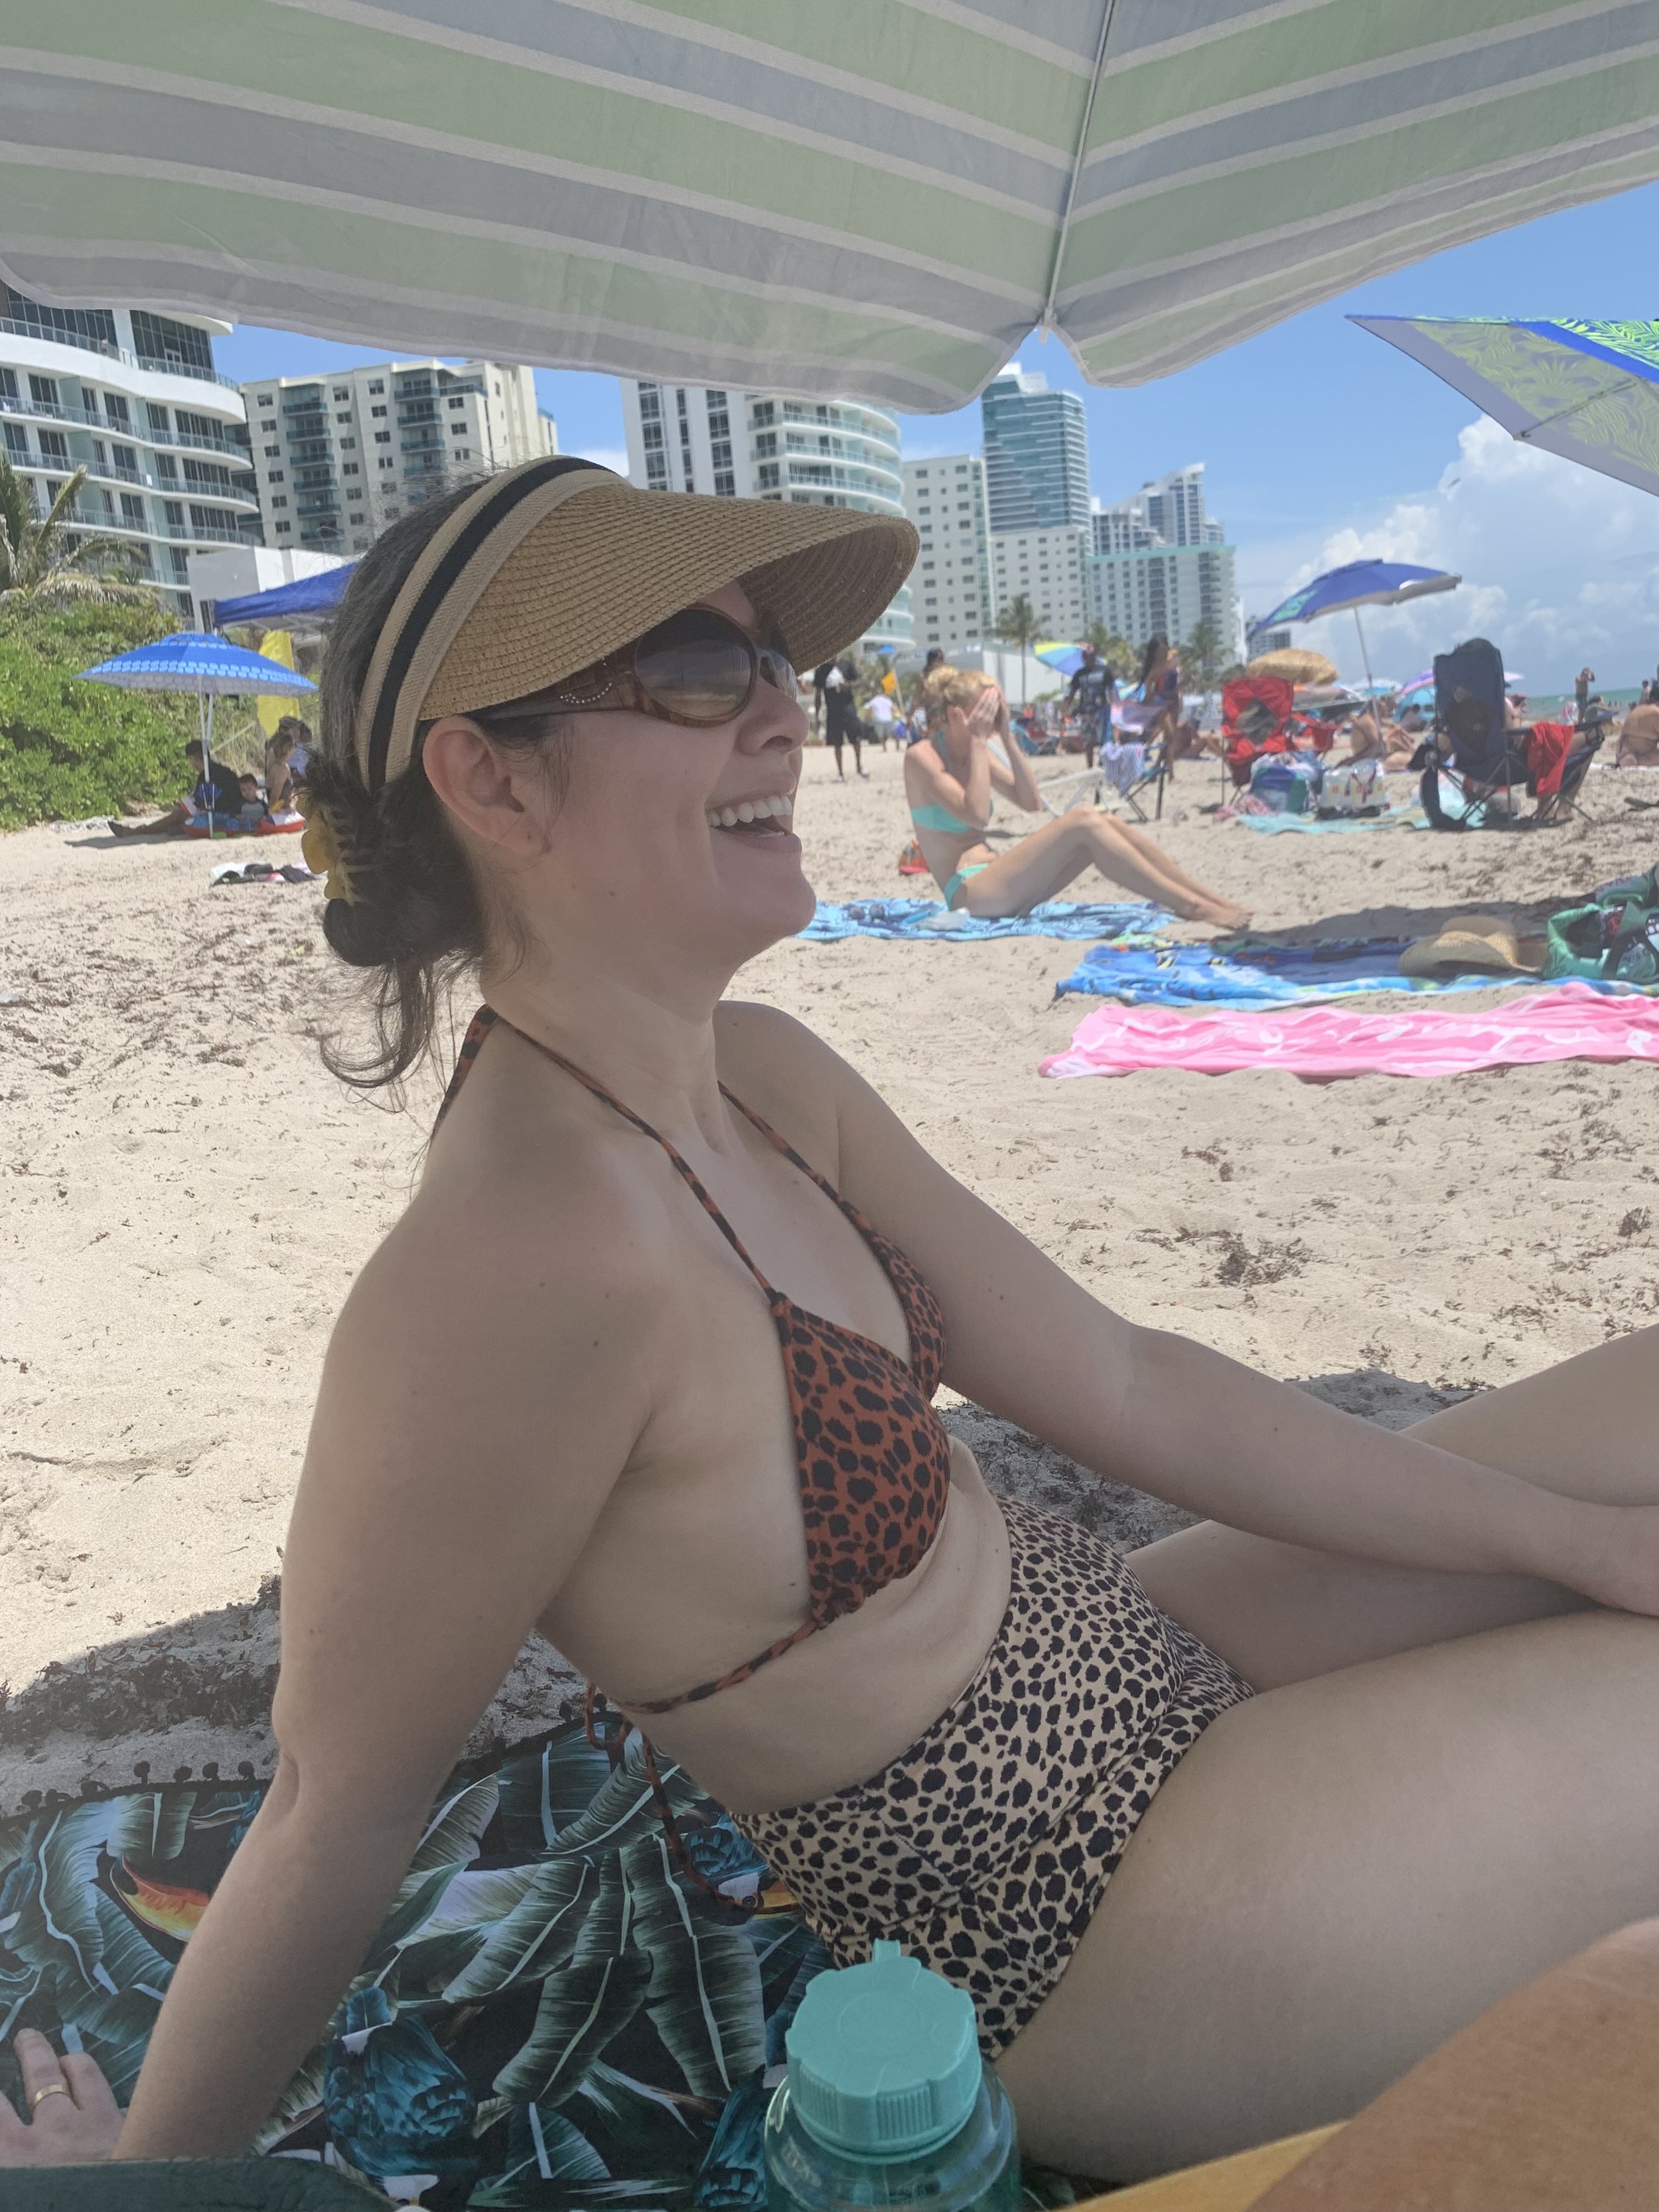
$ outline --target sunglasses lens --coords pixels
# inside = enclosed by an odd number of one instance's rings
[[[740,631],[700,611],[690,610],[659,625],[640,641],[635,650],[634,668],[636,679],[652,702],[688,722],[712,726],[731,720],[743,708],[751,691],[756,664],[755,650]]]

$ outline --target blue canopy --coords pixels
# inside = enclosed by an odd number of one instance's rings
[[[81,678],[131,690],[188,692],[205,697],[226,695],[309,694],[316,688],[304,675],[236,646],[212,633],[179,632],[132,650],[81,672]]]
[[[218,626],[250,623],[269,627],[298,617],[331,614],[337,606],[356,568],[355,563],[343,563],[260,593],[219,600],[214,605],[213,617]]]
[[[1462,580],[1459,574],[1376,559],[1350,563],[1322,574],[1291,593],[1255,626],[1262,630],[1287,623],[1308,622],[1365,605],[1394,605],[1457,587]]]

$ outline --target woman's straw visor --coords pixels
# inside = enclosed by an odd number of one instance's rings
[[[832,507],[640,491],[596,463],[558,456],[489,477],[454,511],[423,550],[383,626],[359,702],[354,735],[358,770],[372,792],[407,769],[417,726],[443,715],[481,710],[548,688],[614,652],[679,610],[735,581],[742,585],[797,668],[807,668],[856,641],[892,599],[912,565],[919,540],[909,522]]]

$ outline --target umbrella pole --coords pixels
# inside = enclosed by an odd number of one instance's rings
[[[1360,646],[1367,684],[1368,697],[1372,706],[1374,714],[1377,712],[1374,684],[1358,605],[1352,610]]]
[[[203,770],[207,801],[207,827],[210,840],[213,833],[213,790],[210,750],[212,730],[210,696],[204,687],[198,689],[198,730],[202,744]]]

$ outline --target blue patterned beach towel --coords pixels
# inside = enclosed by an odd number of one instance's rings
[[[924,940],[945,938],[978,941],[1019,936],[1043,936],[1072,939],[1149,939],[1176,917],[1151,902],[1043,902],[1024,915],[988,921],[948,908],[933,899],[874,898],[839,903],[819,902],[813,921],[799,934],[805,941],[827,942],[858,936]]]

